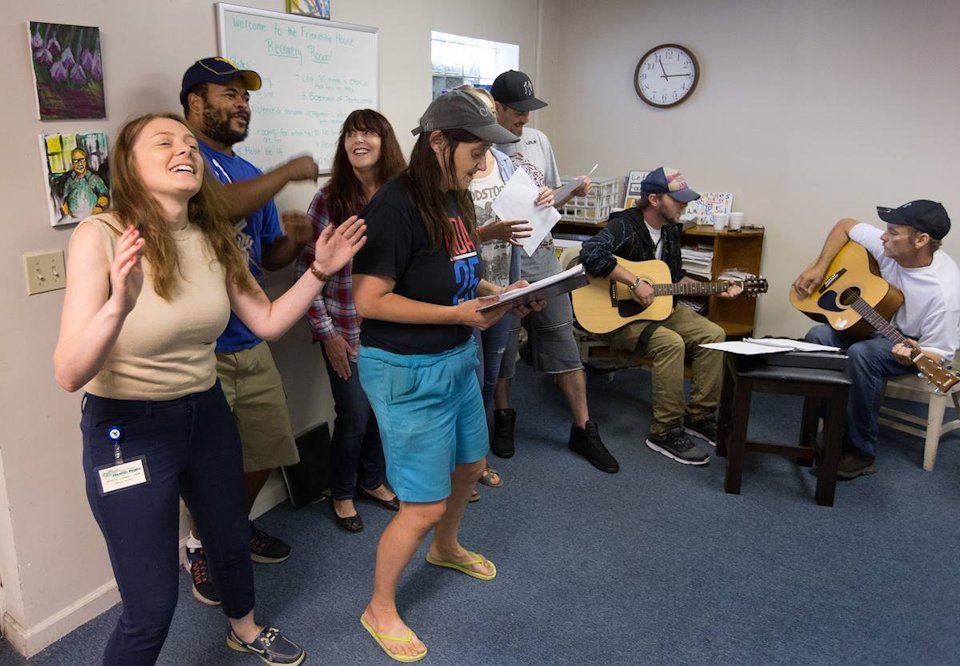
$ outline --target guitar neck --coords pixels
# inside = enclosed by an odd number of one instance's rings
[[[853,303],[851,307],[868,323],[885,337],[895,344],[907,343],[908,339],[885,318],[881,315],[860,296]],[[915,348],[911,355],[914,360],[923,353],[919,348]]]
[[[702,282],[696,281],[688,283],[656,284],[652,285],[655,297],[672,295],[687,296],[707,296],[721,293],[727,290],[732,282]]]

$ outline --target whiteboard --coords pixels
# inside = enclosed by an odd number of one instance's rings
[[[251,118],[248,138],[234,146],[235,151],[265,171],[295,156],[311,153],[324,174],[330,171],[342,122],[351,111],[361,108],[377,109],[379,105],[378,85],[379,69],[377,28],[338,23],[312,17],[259,10],[217,2],[219,31],[218,49],[221,56],[229,59],[243,69],[252,69],[261,76],[263,84],[259,91],[251,92]]]

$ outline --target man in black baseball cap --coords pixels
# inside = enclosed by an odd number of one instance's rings
[[[569,448],[605,473],[617,473],[620,465],[602,442],[597,423],[590,418],[585,378],[572,326],[573,318],[569,298],[548,299],[544,310],[529,314],[522,323],[531,333],[534,363],[537,369],[552,376],[566,399],[572,422],[568,443]],[[547,107],[546,103],[536,97],[532,81],[524,72],[509,70],[496,77],[490,91],[495,103],[497,122],[520,141],[498,143],[497,148],[523,167],[539,187],[559,188],[562,184],[552,146],[544,132],[526,126],[531,111]],[[515,452],[514,434],[517,413],[510,405],[510,388],[517,354],[519,323],[510,333],[495,392],[494,429],[490,450],[499,457],[510,458]],[[531,256],[522,256],[521,277],[532,282],[557,274],[561,268],[554,249],[552,236],[548,234]],[[554,205],[561,205],[572,196],[586,196],[592,188],[589,177],[581,175],[579,186],[563,200],[556,200]]]
[[[799,296],[825,303],[835,290],[823,280],[841,276],[838,270],[826,276],[839,252],[851,241],[861,245],[878,263],[881,277],[902,293],[903,303],[890,322],[907,341],[896,344],[885,335],[876,335],[865,340],[856,340],[844,332],[825,325],[816,326],[807,333],[807,341],[848,349],[848,373],[852,381],[847,410],[847,430],[844,443],[845,451],[839,463],[838,476],[849,479],[877,472],[876,458],[879,438],[878,412],[883,396],[885,377],[916,373],[914,361],[922,355],[937,361],[950,362],[960,347],[960,270],[954,260],[939,247],[951,227],[945,208],[934,200],[913,200],[896,208],[877,207],[878,216],[886,223],[886,230],[848,218],[841,220],[833,227],[818,258],[795,281],[793,286]],[[877,306],[866,289],[861,296],[868,305]],[[856,266],[842,266],[844,272],[856,270]],[[847,277],[847,284],[857,284],[855,273],[851,282]],[[855,322],[852,310],[850,324]]]
[[[923,233],[938,241],[942,240],[950,230],[950,220],[944,207],[940,203],[929,200],[916,200],[904,204],[897,208],[877,207],[877,212],[880,219],[891,224],[911,227]]]

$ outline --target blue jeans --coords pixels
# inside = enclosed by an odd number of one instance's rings
[[[851,342],[848,337],[826,325],[818,325],[809,330],[805,338],[809,342],[846,348],[848,356],[848,374],[852,381],[847,408],[846,433],[846,443],[860,455],[876,456],[879,433],[878,417],[883,396],[884,378],[913,373],[914,369],[897,361],[890,353],[894,343],[879,334],[858,342]]]
[[[350,362],[351,377],[344,381],[334,370],[324,351],[323,357],[326,365],[332,395],[334,399],[336,415],[332,440],[334,461],[331,485],[332,498],[338,501],[352,499],[355,494],[358,476],[361,488],[373,490],[383,484],[385,466],[381,440],[377,422],[372,409],[360,383],[358,367],[354,361]]]
[[[511,336],[519,334],[519,321],[513,314],[506,314],[492,327],[483,331],[475,330],[475,335],[478,345],[478,357],[479,363],[478,374],[484,406],[489,411],[492,405],[494,389],[497,382],[501,375],[501,364]]]
[[[87,394],[83,402],[81,425],[87,500],[103,534],[122,600],[122,614],[105,648],[104,664],[154,664],[164,643],[177,601],[179,581],[179,497],[183,497],[200,531],[216,588],[221,593],[225,615],[238,620],[254,609],[253,573],[249,552],[251,534],[246,512],[241,447],[234,420],[218,382],[211,389],[173,400],[155,402],[109,399]],[[125,430],[120,446],[125,460],[144,455],[150,482],[101,497],[97,468],[113,462],[114,451],[106,432],[115,424]]]

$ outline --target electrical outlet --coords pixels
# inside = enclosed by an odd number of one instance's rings
[[[64,255],[63,250],[54,251],[25,253],[23,257],[28,296],[65,288],[66,282]]]

